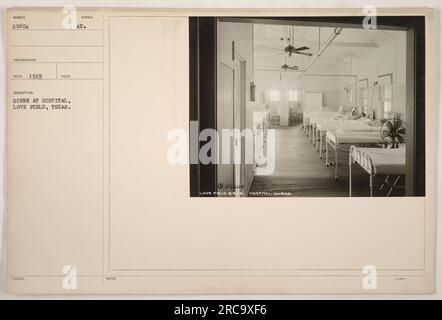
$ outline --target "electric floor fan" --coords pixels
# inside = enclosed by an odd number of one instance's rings
[[[391,148],[398,148],[400,144],[405,143],[405,122],[397,118],[393,118],[385,121],[381,128],[381,136],[387,143]]]

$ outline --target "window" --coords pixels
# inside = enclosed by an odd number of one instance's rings
[[[361,79],[363,80],[359,80],[359,94],[361,110],[364,114],[368,115],[369,114],[368,105],[368,79]]]
[[[298,101],[298,91],[294,90],[290,90],[289,93],[289,101]]]
[[[391,86],[383,86],[383,95],[382,100],[384,103],[384,113],[389,113],[392,111],[391,108],[391,96],[392,90]]]
[[[368,89],[366,88],[361,88],[360,92],[361,96],[362,108],[363,111],[367,116],[368,112]]]
[[[346,96],[346,98],[348,106],[352,106],[353,102],[353,96],[352,87],[345,87],[344,89]]]
[[[393,111],[392,108],[392,74],[387,74],[389,75],[378,76],[379,82],[379,100],[381,104],[382,108],[383,116],[384,118],[389,117],[391,112]]]
[[[383,115],[384,118],[389,117],[389,115],[392,111],[392,86],[390,85],[381,85],[379,88],[379,100],[381,103]]]
[[[280,91],[278,90],[270,90],[270,101],[279,101],[280,99]]]

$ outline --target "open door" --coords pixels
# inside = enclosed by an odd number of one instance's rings
[[[219,195],[229,192],[235,183],[234,164],[234,145],[235,141],[232,135],[227,138],[221,134],[223,130],[233,130],[235,125],[234,123],[235,99],[235,71],[233,68],[221,63],[218,72],[218,88],[217,92],[218,96],[217,121],[218,133],[219,164],[217,166],[217,186]]]
[[[235,140],[234,149],[235,158],[234,165],[234,174],[235,196],[246,196],[245,179],[245,138],[243,134],[246,124],[246,62],[240,55],[236,54],[235,57],[235,82],[234,86],[235,90],[234,115],[234,142]]]

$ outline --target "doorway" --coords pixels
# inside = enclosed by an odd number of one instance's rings
[[[234,115],[234,152],[235,156],[234,167],[234,174],[235,196],[246,196],[245,183],[245,137],[243,133],[246,126],[246,61],[239,54],[235,54],[235,75],[234,88],[235,92]]]

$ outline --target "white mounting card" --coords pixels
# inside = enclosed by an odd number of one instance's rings
[[[435,166],[436,142],[434,137],[436,113],[432,83],[432,9],[379,9],[379,15],[423,15],[426,20],[426,191],[425,196],[401,197],[322,197],[263,198],[189,197],[189,165],[171,164],[167,157],[171,143],[167,136],[175,128],[189,133],[189,16],[346,16],[361,15],[357,9],[222,10],[75,9],[76,27],[66,29],[71,11],[61,8],[10,8],[7,13],[7,290],[14,293],[190,293],[224,294],[261,293],[353,293],[374,294],[397,293],[432,293],[435,285]],[[364,288],[367,266],[376,267],[376,288]]]

